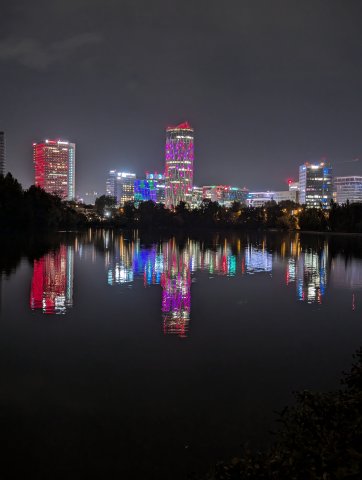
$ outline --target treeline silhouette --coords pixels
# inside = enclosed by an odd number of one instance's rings
[[[133,227],[144,227],[215,228],[260,229],[271,229],[290,230],[299,229],[307,231],[353,232],[362,234],[362,203],[358,203],[339,205],[332,201],[330,209],[307,208],[291,201],[284,201],[277,203],[273,201],[268,202],[262,207],[249,207],[235,201],[229,208],[212,201],[204,200],[198,208],[190,209],[186,203],[182,202],[172,211],[168,209],[162,204],[156,204],[151,201],[140,202],[136,207],[135,202],[126,202],[122,209],[118,209],[115,205],[115,200],[111,197],[103,196],[96,200],[97,211],[102,216],[106,211],[110,217],[105,217],[105,223],[110,226]]]
[[[5,176],[0,175],[0,231],[7,231],[29,229],[50,230],[75,228],[86,224],[86,218],[82,215],[77,213],[75,209],[63,202],[59,197],[47,193],[39,187],[33,186],[26,190],[24,190],[19,182],[9,173]]]
[[[338,205],[332,201],[329,210],[307,208],[291,201],[267,202],[263,207],[250,207],[235,201],[229,208],[205,199],[198,208],[191,209],[185,202],[181,202],[174,210],[167,209],[164,205],[148,201],[136,203],[127,201],[122,208],[117,207],[115,198],[104,195],[97,198],[93,212],[87,217],[77,210],[75,204],[64,202],[58,197],[47,193],[39,187],[32,186],[25,191],[21,185],[9,172],[6,176],[0,176],[0,231],[31,229],[45,230],[74,229],[84,226],[121,227],[128,228],[157,228],[196,229],[203,228],[266,229],[322,231],[362,233],[362,203]]]

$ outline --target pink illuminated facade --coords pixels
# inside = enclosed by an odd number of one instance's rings
[[[187,121],[174,127],[168,127],[166,130],[165,175],[165,204],[167,208],[175,208],[181,202],[191,203],[192,199],[193,175],[194,153],[194,131]]]

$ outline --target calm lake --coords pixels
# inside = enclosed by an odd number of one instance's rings
[[[3,241],[0,257],[0,437],[2,454],[2,479],[33,474],[38,479],[122,478],[165,479],[184,479],[193,472],[206,472],[217,460],[239,455],[242,444],[265,445],[272,439],[270,432],[275,426],[276,412],[293,401],[292,391],[306,389],[330,390],[338,387],[342,371],[350,367],[354,351],[362,345],[362,237],[298,234],[212,234],[201,236],[166,236],[98,230],[81,233],[62,233],[46,240],[22,238]]]

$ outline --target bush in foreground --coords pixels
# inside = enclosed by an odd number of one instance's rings
[[[343,388],[335,392],[319,393],[304,391],[296,394],[296,406],[287,408],[281,413],[279,419],[280,425],[274,446],[267,452],[252,452],[245,450],[240,458],[235,458],[230,463],[220,462],[211,473],[204,478],[211,480],[343,480],[356,480],[362,478],[362,348],[355,355],[356,361],[348,374],[344,374],[342,382]]]

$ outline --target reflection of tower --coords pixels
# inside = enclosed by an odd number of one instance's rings
[[[72,306],[73,302],[73,278],[74,254],[72,246],[61,245],[58,251],[48,253],[38,260],[34,260],[34,267],[31,287],[30,306],[33,310],[41,309],[43,313],[52,314],[64,314],[68,308]]]
[[[303,253],[298,260],[296,273],[297,283],[297,295],[299,300],[306,301],[309,303],[322,303],[322,298],[325,293],[325,291],[327,284],[327,262],[328,250],[326,244],[325,247],[321,253],[317,253],[310,250]]]
[[[115,249],[108,265],[108,284],[111,286],[117,284],[131,283],[134,279],[133,259],[139,248],[138,242],[126,242],[121,234],[119,238],[119,244],[115,243]]]
[[[187,337],[190,317],[191,295],[191,261],[189,248],[181,253],[173,240],[164,245],[164,271],[161,282],[163,290],[162,297],[163,328],[165,334],[174,334],[183,337]]]
[[[245,250],[245,258],[246,272],[250,274],[262,272],[272,272],[272,254],[268,252],[264,246],[261,248],[257,248],[250,244]]]

